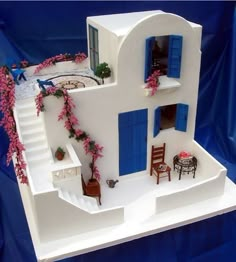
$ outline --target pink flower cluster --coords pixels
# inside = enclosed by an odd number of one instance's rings
[[[84,61],[87,57],[85,53],[80,53],[80,52],[74,55],[75,56],[65,53],[67,54],[63,54],[57,55],[53,57],[49,58],[45,60],[37,66],[34,73],[38,73],[43,69],[54,65],[58,62],[73,60],[76,62],[74,63],[80,63]]]
[[[185,151],[181,151],[179,154],[179,157],[182,158],[187,158],[191,157],[191,153]]]
[[[65,61],[66,59],[66,55],[64,54],[59,54],[61,55],[57,55],[53,57],[49,58],[45,60],[37,66],[34,73],[36,74],[37,73],[41,71],[42,69],[55,65],[56,62]]]
[[[160,85],[159,78],[160,74],[161,76],[160,70],[155,70],[157,71],[154,71],[152,75],[147,78],[147,83],[145,87],[147,89],[151,88],[152,89],[151,96],[155,95],[155,93],[157,92],[158,86]]]
[[[98,169],[96,165],[98,158],[102,157],[102,153],[103,147],[98,144],[94,141],[91,138],[88,134],[79,128],[78,129],[79,122],[76,116],[74,115],[73,110],[76,107],[72,99],[68,94],[67,90],[59,88],[53,87],[49,87],[45,92],[37,94],[36,101],[37,114],[39,115],[39,112],[44,110],[43,97],[50,96],[48,95],[53,95],[57,97],[62,97],[63,95],[64,101],[64,105],[61,111],[58,116],[58,121],[65,120],[64,127],[68,130],[70,138],[73,137],[78,141],[83,141],[83,147],[86,154],[88,154],[92,157],[92,161],[90,165],[92,173],[92,179],[94,175],[98,181],[100,178],[100,174]]]
[[[87,57],[85,53],[82,53],[80,52],[76,54],[75,55],[74,59],[75,63],[82,63]]]
[[[24,161],[22,152],[25,150],[23,144],[20,142],[18,134],[16,129],[16,125],[13,113],[13,109],[15,104],[15,84],[13,79],[11,75],[9,74],[7,69],[1,66],[0,71],[0,92],[1,98],[0,105],[0,109],[3,113],[3,117],[0,122],[0,126],[3,126],[9,138],[9,146],[7,156],[7,164],[8,166],[15,152],[16,159],[15,170],[16,174],[20,180],[21,183],[28,183],[27,177],[25,174],[26,163]]]

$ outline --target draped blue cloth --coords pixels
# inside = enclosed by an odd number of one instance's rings
[[[202,46],[202,57],[195,139],[228,169],[228,175],[235,183],[236,179],[236,114],[234,113],[236,96],[235,92],[236,83],[235,79],[236,67],[236,21],[235,2],[159,2],[155,1],[147,2],[127,2],[106,2],[0,2],[0,65],[3,65],[8,57],[14,58],[17,62],[24,58],[32,63],[38,63],[49,57],[62,53],[74,53],[87,50],[86,41],[86,29],[85,20],[87,16],[103,14],[139,11],[160,9],[164,11],[177,14],[189,20],[203,25]],[[149,262],[160,261],[192,261],[196,262],[211,261],[236,261],[236,211],[154,235],[75,257],[61,260],[68,262],[112,261],[117,262],[132,261],[136,262],[143,261]],[[36,260],[32,243],[12,165],[6,167],[6,154],[8,146],[8,139],[3,129],[0,127],[0,262],[32,262]]]

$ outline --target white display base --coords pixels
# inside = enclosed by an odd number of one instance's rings
[[[36,254],[38,261],[53,261],[89,252],[103,248],[112,246],[129,241],[178,227],[209,218],[218,215],[232,211],[236,209],[236,186],[230,179],[226,178],[224,192],[224,194],[218,197],[211,198],[207,200],[167,211],[160,214],[156,214],[144,220],[137,220],[130,212],[130,217],[126,217],[126,221],[122,224],[70,237],[41,244],[37,236],[36,223],[33,216],[31,203],[29,197],[28,187],[24,185],[20,184],[20,189],[25,210]]]
[[[180,17],[158,11],[139,13],[87,18],[87,23],[99,31],[99,57],[101,61],[106,61],[112,69],[113,83],[94,87],[69,91],[76,106],[75,113],[78,117],[82,128],[104,147],[104,156],[97,164],[102,175],[101,180],[102,206],[97,206],[94,198],[87,200],[92,208],[83,207],[79,200],[75,206],[72,199],[83,198],[69,188],[70,180],[63,188],[55,189],[48,178],[51,171],[47,165],[52,160],[46,149],[68,144],[68,134],[57,120],[62,103],[53,97],[45,99],[46,114],[37,119],[33,101],[19,105],[16,109],[17,121],[20,136],[26,148],[26,158],[28,165],[28,177],[30,186],[19,185],[26,214],[35,250],[38,261],[52,261],[89,252],[129,241],[188,224],[231,211],[236,209],[236,186],[226,176],[226,169],[221,165],[194,141],[196,111],[201,53],[200,48],[201,26],[192,24]],[[160,77],[160,86],[156,95],[151,98],[145,97],[141,88],[145,85],[143,78],[144,58],[144,44],[147,36],[180,35],[184,38],[181,62],[181,74],[178,81],[164,76]],[[120,143],[119,138],[119,114],[142,109],[147,109],[146,161],[147,167],[141,172],[120,177],[119,166]],[[168,144],[165,154],[165,163],[172,164],[174,156],[183,150],[189,152],[197,158],[198,164],[195,180],[189,173],[179,181],[177,173],[172,169],[170,182],[164,179],[157,186],[156,178],[149,175],[152,145],[160,145],[164,143]],[[158,107],[178,104],[183,103],[189,106],[188,116],[184,115],[186,122],[186,133],[172,128],[161,130],[157,136],[152,136],[155,123],[154,113]],[[80,68],[70,61],[40,71],[44,79],[49,79],[48,74],[59,74]],[[88,161],[75,142],[75,151],[82,163],[81,172],[89,174],[86,168]],[[107,187],[106,179],[120,179],[114,190]],[[119,24],[123,21],[127,31]],[[127,67],[127,57],[132,57]],[[34,70],[27,71],[29,76]],[[87,67],[81,64],[81,69]]]

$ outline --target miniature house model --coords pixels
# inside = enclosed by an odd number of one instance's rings
[[[222,166],[194,141],[195,122],[197,102],[201,53],[200,48],[202,27],[181,17],[160,11],[150,11],[146,12],[87,17],[88,54],[89,68],[94,71],[99,63],[107,62],[112,70],[112,76],[105,84],[67,91],[76,105],[75,113],[79,120],[80,126],[104,147],[103,156],[97,163],[101,174],[101,205],[99,205],[96,198],[82,195],[81,172],[86,182],[90,175],[87,157],[83,151],[81,145],[69,137],[63,123],[56,121],[63,102],[53,97],[47,97],[44,102],[46,111],[37,118],[34,97],[17,102],[16,115],[20,136],[26,148],[25,157],[28,165],[27,170],[29,181],[28,194],[30,198],[37,236],[37,241],[44,243],[108,228],[115,228],[128,222],[131,227],[132,221],[139,222],[145,227],[145,221],[150,221],[151,217],[185,205],[188,205],[223,194],[226,173],[226,169]],[[162,177],[157,185],[155,176],[150,176],[151,145],[161,145],[166,143],[165,161],[171,168],[171,181]],[[195,178],[190,174],[185,174],[180,178],[173,166],[173,158],[182,151],[190,152],[198,160]],[[155,96],[149,96],[145,87],[145,80],[156,70],[160,70],[159,86]],[[61,145],[66,151],[65,160],[55,161],[53,152]],[[60,74],[64,71],[56,71],[56,67],[42,70],[41,80],[47,80],[49,71]],[[108,188],[106,180],[119,180],[115,188]],[[62,69],[68,72],[70,62],[64,62],[68,64]]]

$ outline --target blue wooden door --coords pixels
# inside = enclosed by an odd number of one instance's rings
[[[146,169],[147,151],[147,109],[133,111],[119,114],[119,174],[122,175],[130,174],[136,172],[141,171]]]

